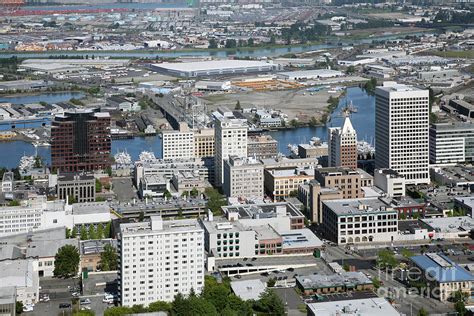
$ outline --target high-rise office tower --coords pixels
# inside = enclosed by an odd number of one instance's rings
[[[51,152],[52,168],[64,172],[89,171],[105,169],[111,165],[111,160],[110,156],[111,150],[110,119],[109,113],[99,112],[98,109],[83,109],[67,112],[63,115],[58,115],[54,117],[51,129]]]
[[[121,224],[118,236],[119,264],[118,278],[119,282],[118,289],[121,306],[132,306],[140,303],[146,306],[155,301],[164,301],[171,302],[178,293],[188,295],[192,288],[198,295],[202,291],[204,284],[204,231],[196,219],[172,220],[163,221],[161,216],[151,216],[149,222],[131,223]]]
[[[235,117],[232,111],[226,108],[219,108],[219,110],[214,113],[215,119],[215,185],[221,188],[223,184],[224,164],[224,160],[228,159],[230,156],[247,157],[247,133],[248,127],[246,119],[240,119]]]
[[[343,127],[329,128],[328,133],[328,162],[330,167],[336,167],[357,168],[357,134],[351,123],[349,117],[345,117]]]
[[[421,184],[430,182],[429,173],[429,91],[393,82],[385,82],[383,86],[376,89],[375,126],[376,145],[375,164],[375,169],[389,168],[404,176],[407,184]]]

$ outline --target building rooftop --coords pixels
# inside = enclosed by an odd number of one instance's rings
[[[382,86],[378,86],[377,89],[388,92],[400,92],[417,91],[422,90],[418,88],[413,86],[402,84],[394,82],[384,82],[384,85]]]
[[[302,229],[296,229],[288,231],[278,231],[279,234],[283,239],[282,243],[283,249],[304,248],[317,248],[322,247],[323,243],[310,229],[304,228]]]
[[[350,175],[354,175],[361,174],[361,169],[357,169],[338,167],[326,167],[324,168],[319,168],[317,169],[317,173],[322,175],[325,176],[333,176]]]
[[[447,233],[464,232],[468,232],[474,229],[474,219],[468,216],[462,216],[460,217],[454,217],[432,218],[424,218],[419,220],[423,221],[427,225],[434,229],[437,232]]]
[[[109,206],[107,202],[88,202],[86,203],[76,203],[72,204],[72,210],[74,215],[94,214],[101,213],[110,213],[110,209]]]
[[[81,181],[90,180],[94,180],[94,176],[93,174],[77,173],[62,173],[58,175],[58,181],[70,181],[77,180]]]
[[[81,255],[99,254],[104,251],[104,247],[108,244],[112,245],[115,249],[117,246],[117,241],[114,239],[102,239],[100,240],[93,240],[81,241],[80,244],[80,251]]]
[[[321,274],[316,274],[300,276],[295,277],[297,281],[303,288],[312,289],[318,289],[332,287],[340,287],[349,286],[354,287],[358,285],[372,284],[372,282],[364,273],[360,272],[345,272],[330,274],[331,275]]]
[[[314,177],[315,169],[311,168],[288,168],[284,169],[271,169],[269,170],[271,174],[275,177],[290,177],[307,176]]]
[[[377,198],[362,198],[358,199],[343,199],[326,201],[322,202],[335,213],[339,216],[350,215],[365,214],[385,212],[392,212],[397,213],[394,209],[386,206],[386,204],[381,201]]]
[[[378,316],[382,315],[387,316],[400,316],[400,313],[387,301],[383,298],[377,298],[358,299],[338,301],[333,301],[317,303],[311,303],[307,305],[307,307],[313,315],[322,316],[332,316],[336,315],[340,316],[353,315],[374,316]]]
[[[32,259],[19,259],[15,260],[10,260],[0,261],[0,271],[3,271],[0,275],[0,288],[13,286],[16,287],[29,287],[33,286],[33,278],[35,273],[33,268],[34,260]]]
[[[266,285],[259,279],[251,279],[253,280],[232,281],[231,284],[232,292],[243,300],[259,300],[260,296],[266,289]]]
[[[153,64],[153,66],[173,71],[180,71],[187,72],[196,71],[219,70],[238,68],[260,67],[265,66],[272,65],[266,62],[257,61],[235,60],[211,60],[209,61],[192,62],[174,63],[167,63]]]
[[[0,305],[13,304],[15,304],[16,298],[16,287],[14,286],[9,286],[5,287],[0,287]]]
[[[77,249],[79,245],[77,239],[53,239],[49,240],[43,240],[33,241],[29,243],[26,252],[26,257],[41,258],[50,257],[54,257],[59,249],[60,248],[66,245],[74,245]]]
[[[123,236],[138,235],[142,235],[152,233],[159,233],[157,232],[168,233],[172,232],[176,233],[179,232],[198,231],[202,230],[202,229],[199,223],[196,219],[166,220],[162,220],[161,216],[151,216],[149,221],[145,222],[133,223],[128,223],[120,224],[120,231]]]
[[[234,213],[238,213],[240,219],[249,219],[266,218],[282,216],[299,217],[304,217],[300,210],[297,209],[293,204],[285,202],[280,202],[278,203],[249,204],[236,205],[228,206],[223,206],[222,209],[225,214]]]
[[[413,262],[415,264],[426,273],[427,273],[426,277],[430,277],[434,280],[441,282],[453,282],[474,281],[474,276],[469,272],[445,256],[441,254],[433,253],[426,253],[428,254],[414,256],[410,258]]]

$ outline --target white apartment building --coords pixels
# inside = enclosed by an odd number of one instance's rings
[[[233,155],[240,157],[247,157],[247,134],[248,128],[246,119],[237,119],[230,110],[226,108],[219,108],[219,111],[213,113],[215,120],[215,185],[221,188],[223,184],[224,168],[224,161]]]
[[[342,127],[328,128],[328,162],[330,167],[338,167],[357,168],[357,134],[350,120],[347,116]]]
[[[355,244],[377,242],[390,242],[397,239],[398,231],[398,211],[389,207],[377,198],[363,198],[361,199],[346,199],[323,201],[323,205],[322,209],[323,215],[323,231],[325,238],[333,241],[339,244]]]
[[[264,198],[264,171],[263,164],[259,161],[253,158],[230,156],[228,160],[225,160],[224,167],[224,182],[223,187],[224,193],[227,197],[256,198]]]
[[[393,82],[385,82],[383,86],[376,89],[375,125],[376,147],[375,168],[379,169],[388,168],[393,170],[405,177],[407,184],[424,184],[430,182],[429,171],[429,91]]]
[[[197,220],[177,220],[163,221],[161,216],[151,216],[150,221],[146,222],[121,224],[118,236],[119,260],[119,296],[122,306],[131,306],[139,303],[147,306],[151,303],[159,300],[171,302],[176,294],[181,293],[186,296],[192,289],[198,294],[202,291],[204,284],[204,232]]]
[[[1,187],[2,192],[6,193],[11,192],[13,192],[14,181],[14,177],[13,172],[5,172],[3,175]]]
[[[180,123],[180,131],[166,131],[162,132],[162,147],[163,159],[188,159],[195,158],[195,147],[194,132],[190,131],[186,123]]]
[[[406,187],[405,186],[405,180],[403,176],[392,170],[388,169],[377,169],[374,173],[374,185],[382,190],[390,197],[400,197],[405,196]]]

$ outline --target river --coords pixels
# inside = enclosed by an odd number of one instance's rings
[[[375,125],[374,119],[375,101],[374,97],[366,94],[363,90],[357,87],[347,88],[347,94],[341,99],[337,108],[331,115],[331,119],[327,126],[315,127],[306,127],[269,132],[270,135],[278,141],[279,151],[285,154],[289,154],[288,144],[308,143],[312,137],[318,137],[323,140],[327,140],[327,127],[336,126],[341,126],[343,119],[341,112],[348,102],[352,101],[354,106],[358,108],[358,112],[352,114],[351,119],[354,127],[357,131],[359,140],[373,141]],[[50,161],[50,151],[49,147],[41,147],[35,148],[32,144],[19,141],[7,142],[0,143],[0,165],[9,168],[17,167],[19,161],[22,155],[33,155],[36,153],[42,157],[49,165]],[[161,139],[157,136],[152,136],[148,137],[138,137],[133,139],[115,140],[112,143],[112,154],[125,150],[130,154],[133,160],[137,160],[141,151],[153,151],[157,157],[161,157]]]
[[[85,95],[81,92],[59,92],[55,93],[46,93],[25,95],[11,96],[0,97],[0,103],[25,104],[33,103],[46,102],[50,104],[55,103],[68,101],[73,98],[80,99]]]

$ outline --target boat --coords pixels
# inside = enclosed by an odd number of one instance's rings
[[[114,155],[115,162],[120,165],[128,165],[132,162],[130,154],[129,154],[125,151],[121,152],[118,152],[118,153]]]
[[[35,160],[35,156],[31,156],[23,155],[20,159],[19,166],[17,167],[21,170],[28,170],[33,168],[34,166]]]
[[[149,151],[142,151],[139,156],[139,160],[142,161],[152,161],[156,159],[156,158],[153,152]]]

